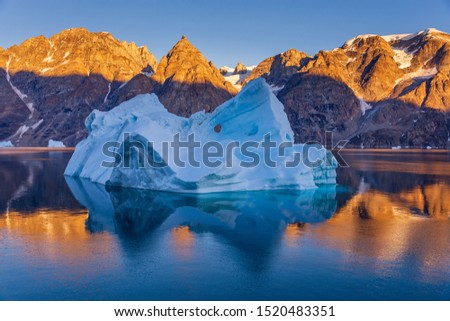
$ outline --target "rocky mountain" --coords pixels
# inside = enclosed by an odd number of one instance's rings
[[[280,54],[268,58],[259,63],[245,79],[240,83],[243,85],[256,78],[261,77],[265,78],[268,83],[274,88],[274,91],[280,90],[286,83],[289,78],[298,71],[302,63],[304,64],[309,60],[309,56],[307,54],[294,49],[289,49],[289,50]]]
[[[158,95],[159,99],[168,110],[173,113],[182,116],[189,116],[193,113],[202,110],[209,112],[227,100],[233,97],[238,92],[231,83],[227,82],[219,70],[215,67],[213,63],[207,60],[199,50],[189,42],[189,41],[184,35],[167,54],[163,56],[155,72],[151,73],[138,74],[129,81],[120,86],[117,91],[113,92],[108,100],[107,104],[111,108],[139,94],[152,92]]]
[[[429,29],[413,34],[383,36],[373,35],[360,35],[349,40],[340,47],[329,51],[321,51],[314,56],[292,49],[264,60],[256,66],[248,67],[239,62],[235,67],[223,67],[219,70],[209,61],[184,36],[158,63],[146,47],[139,47],[132,43],[120,42],[108,33],[92,33],[84,29],[69,29],[47,39],[42,36],[29,39],[20,45],[0,50],[0,142],[10,141],[16,146],[47,146],[50,139],[63,142],[67,146],[73,146],[85,136],[84,119],[93,109],[108,110],[139,94],[154,92],[169,111],[186,117],[199,110],[210,111],[233,96],[250,81],[259,77],[264,77],[284,105],[295,134],[296,142],[317,141],[324,143],[324,131],[333,131],[335,139],[349,140],[349,147],[379,148],[406,147],[428,148],[444,148],[448,145],[450,129],[450,35],[435,29]]]
[[[156,68],[156,60],[146,47],[139,47],[132,43],[120,42],[108,33],[92,33],[84,29],[70,29],[48,38],[41,36],[29,39],[18,46],[13,46],[0,53],[0,140],[11,140],[15,146],[47,146],[49,139],[62,141],[69,146],[75,145],[85,134],[84,119],[95,108],[103,110],[110,93],[146,68]]]
[[[432,28],[413,34],[384,36],[370,35],[361,35],[347,41],[342,47],[329,51],[321,51],[312,57],[292,49],[282,54],[268,58],[261,62],[243,82],[244,84],[256,77],[264,77],[273,88],[284,105],[296,135],[296,140],[302,142],[314,139],[323,142],[324,130],[333,131],[336,139],[348,139],[350,147],[389,148],[398,146],[423,148],[428,147],[445,148],[449,137],[450,115],[450,35]]]
[[[163,105],[170,111],[178,115],[184,116],[188,116],[195,112],[202,110],[209,112],[221,104],[235,95],[237,91],[230,83],[225,80],[223,76],[213,63],[207,60],[197,48],[193,46],[184,35],[179,42],[170,50],[168,54],[161,59],[156,72],[152,78],[159,84],[159,88],[155,91]]]
[[[84,120],[93,109],[108,110],[139,94],[152,92],[156,93],[167,108],[176,114],[186,116],[200,110],[210,111],[237,93],[236,89],[224,79],[217,68],[209,62],[184,36],[158,64],[155,58],[146,47],[139,47],[132,43],[120,42],[107,32],[93,33],[83,29],[68,29],[48,39],[42,36],[30,39],[19,45],[0,51],[0,141],[10,141],[16,146],[47,146],[50,140],[62,141],[66,146],[73,146],[85,136]]]

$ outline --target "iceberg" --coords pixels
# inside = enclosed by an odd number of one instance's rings
[[[0,148],[7,148],[14,147],[14,145],[10,142],[12,141],[0,141]]]
[[[50,139],[48,143],[48,147],[51,148],[64,148],[66,147],[63,142],[54,140],[52,139]]]
[[[196,193],[282,189],[311,189],[323,184],[335,184],[337,163],[332,154],[320,145],[294,144],[294,135],[283,106],[263,79],[259,78],[252,81],[235,97],[216,108],[212,113],[199,112],[186,119],[169,113],[154,94],[139,95],[107,112],[95,110],[86,118],[85,125],[90,135],[78,144],[65,171],[65,175],[83,178],[105,185],[175,192]]]

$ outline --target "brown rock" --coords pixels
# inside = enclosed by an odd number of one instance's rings
[[[239,62],[238,62],[234,70],[234,74],[244,74],[248,72],[247,67],[243,64]]]
[[[254,68],[247,78],[241,83],[244,85],[255,78],[262,77],[271,85],[281,87],[287,82],[290,77],[298,71],[302,63],[305,63],[308,59],[307,54],[294,49],[289,49],[288,51],[266,59],[261,62],[258,66]]]
[[[296,142],[302,142],[315,141],[325,144],[325,131],[334,131],[337,140],[345,137],[356,129],[353,120],[358,118],[361,114],[359,102],[357,98],[349,87],[343,83],[335,80],[329,77],[305,73],[298,73],[291,77],[284,89],[277,95],[284,106],[294,132]]]
[[[222,75],[226,75],[228,73],[228,69],[225,67],[221,67],[219,70]]]

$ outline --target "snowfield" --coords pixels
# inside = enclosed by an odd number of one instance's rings
[[[247,72],[240,74],[235,74],[234,72],[234,68],[226,66],[222,67],[227,70],[227,72],[224,76],[225,80],[231,83],[236,89],[241,90],[243,86],[239,83],[242,82],[247,77],[256,66],[247,66]]]
[[[301,144],[294,144],[294,135],[283,107],[264,80],[260,78],[251,82],[236,96],[223,104],[210,114],[199,112],[188,118],[183,118],[169,113],[154,94],[140,95],[107,112],[93,111],[85,121],[90,136],[79,143],[65,171],[65,175],[86,178],[98,183],[109,185],[176,192],[199,193],[250,190],[281,189],[305,189],[314,188],[321,184],[335,184],[337,162],[333,156],[321,146],[307,147]],[[177,152],[170,148],[176,139],[182,142],[188,142],[191,138],[199,144],[199,148],[180,148]],[[270,133],[270,143],[284,148],[265,148],[263,143],[266,139]],[[306,153],[316,167],[302,161],[295,162]],[[147,147],[145,151],[138,148],[130,148],[131,144]],[[217,150],[226,151],[218,156]]]

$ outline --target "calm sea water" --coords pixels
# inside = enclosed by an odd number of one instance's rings
[[[18,150],[0,150],[0,300],[297,300],[450,300],[450,157],[447,151],[347,151],[344,156],[351,168],[339,168],[337,186],[302,192],[289,191],[217,194],[190,196],[155,192],[117,189],[109,190],[86,181],[64,178],[63,172],[72,151]]]

